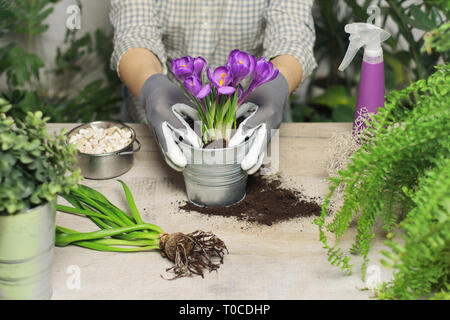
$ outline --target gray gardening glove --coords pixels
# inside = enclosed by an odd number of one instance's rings
[[[289,98],[289,88],[286,78],[279,72],[278,76],[273,80],[260,86],[246,99],[246,103],[240,106],[235,114],[237,118],[251,111],[251,113],[240,125],[234,136],[230,140],[230,146],[237,145],[255,133],[255,139],[249,151],[241,163],[241,168],[251,174],[255,173],[261,166],[265,156],[267,145],[271,138],[271,130],[278,128],[282,120],[284,109],[288,102]]]
[[[173,84],[164,74],[154,74],[147,79],[142,88],[140,94],[140,99],[142,106],[146,109],[147,118],[154,131],[154,134],[160,146],[167,164],[177,171],[182,171],[187,164],[187,160],[178,145],[179,141],[183,140],[191,144],[195,147],[200,147],[202,141],[185,120],[186,116],[195,121],[199,120],[197,111],[193,108],[189,107],[191,103],[180,88]]]

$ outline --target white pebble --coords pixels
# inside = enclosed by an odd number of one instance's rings
[[[112,152],[122,149],[130,144],[132,135],[131,130],[114,126],[107,128],[99,128],[94,126],[90,126],[87,128],[80,129],[77,134],[72,135],[69,140],[69,143],[76,144],[78,150],[84,153],[93,154],[100,154]]]

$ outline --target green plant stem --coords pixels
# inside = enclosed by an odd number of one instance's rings
[[[117,219],[98,213],[88,210],[76,208],[71,207],[58,204],[57,206],[57,210],[60,211],[77,215],[83,215],[91,217],[95,217],[103,219],[112,221],[117,222]]]
[[[65,227],[57,226],[56,226],[56,232],[63,233],[72,234],[79,233],[76,231]]]
[[[96,202],[101,206],[111,210],[115,214],[125,223],[128,225],[132,225],[137,222],[131,217],[127,214],[111,203],[103,194],[96,190],[91,188],[84,185],[79,185],[80,191],[84,191],[80,194],[81,200],[87,197],[92,199]]]
[[[98,244],[105,245],[109,245],[130,246],[150,246],[159,245],[159,239],[140,239],[132,238],[133,240],[116,239],[102,238],[103,239],[92,240],[89,242],[94,242]],[[67,228],[59,226],[56,226],[56,231],[60,233],[71,234],[80,234],[80,232]],[[146,235],[148,238],[148,232]],[[83,241],[86,242],[88,241]]]
[[[147,224],[140,224],[132,226],[108,229],[85,233],[60,233],[56,234],[55,244],[58,246],[66,246],[74,242],[80,241],[100,239],[102,238],[114,236],[122,234],[129,232],[141,230],[150,230],[154,232],[148,234],[151,235],[153,239],[158,239],[159,235],[163,233],[161,229],[154,225],[145,223]]]
[[[138,212],[135,202],[131,193],[131,192],[128,187],[122,180],[118,180],[121,184],[123,188],[126,195],[127,201],[131,212],[134,219],[138,224],[142,224],[144,223]]]
[[[159,245],[155,245],[143,246],[131,248],[117,247],[100,243],[96,240],[92,241],[84,241],[74,242],[73,245],[74,245],[94,250],[108,252],[141,252],[146,251],[159,250]]]
[[[114,236],[112,237],[114,238],[128,241],[143,240],[155,241],[155,237],[153,233],[135,231],[133,232],[125,233]],[[57,226],[56,227],[56,231],[60,233],[73,234],[79,234],[80,232],[65,227]],[[110,226],[106,226],[105,230],[111,230]],[[104,240],[106,239],[105,237]]]
[[[99,192],[86,186],[80,185],[71,189],[71,193],[62,196],[75,207],[60,205],[56,206],[58,210],[68,213],[82,215],[90,219],[99,226],[102,230],[84,233],[56,225],[55,246],[66,246],[70,244],[99,251],[126,252],[134,252],[155,250],[159,249],[160,235],[165,232],[157,226],[152,224],[144,223],[140,216],[133,198],[128,187],[123,181],[119,181],[124,189],[130,209],[133,215],[134,221],[124,212],[115,206],[105,197]],[[89,205],[93,207],[94,211],[89,209]],[[127,222],[131,225],[122,225]],[[124,221],[120,220],[121,215]]]
[[[153,240],[154,238],[153,234],[148,232],[138,231],[134,232],[132,232],[124,234],[122,234],[116,237],[125,240]],[[143,230],[146,231],[148,230]]]
[[[107,245],[126,246],[134,246],[138,247],[153,246],[159,246],[160,239],[150,240],[133,240],[113,239],[99,239],[94,241],[96,242],[94,243]]]
[[[134,223],[132,223],[120,216],[116,215],[106,208],[101,204],[83,193],[84,192],[79,192],[77,196],[79,200],[83,202],[110,217],[114,219],[114,218],[119,217],[118,224],[123,227],[132,225]]]
[[[33,47],[32,45],[33,41],[33,37],[31,33],[28,33],[27,42],[27,51],[30,53],[32,53]]]
[[[81,209],[88,210],[88,207],[81,203],[74,197],[72,195],[64,194],[60,195],[75,207]],[[102,220],[96,217],[90,216],[89,218],[99,227],[102,229],[107,229],[111,227],[117,227],[119,226],[109,221],[109,225]]]

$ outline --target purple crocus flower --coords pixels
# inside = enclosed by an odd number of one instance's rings
[[[263,84],[264,83],[271,81],[277,77],[278,73],[278,69],[275,69],[273,65],[270,61],[268,61],[263,57],[261,57],[256,63],[253,73],[253,75],[252,82],[250,86],[255,86],[255,88]]]
[[[207,62],[206,61],[203,57],[199,56],[193,60],[193,74],[200,79],[202,79],[202,74],[206,67]]]
[[[183,84],[187,91],[190,93],[196,98],[200,100],[207,96],[210,93],[211,89],[210,84],[206,84],[205,86],[202,85],[202,81],[197,77],[192,75],[190,76],[189,76],[184,80]]]
[[[238,49],[235,49],[231,51],[228,57],[228,60],[226,66],[229,67],[232,59],[237,53],[242,52]]]
[[[211,74],[211,68],[208,68],[207,73],[207,75],[212,84],[218,89],[218,93],[224,95],[229,95],[234,93],[236,89],[232,86],[229,86],[232,81],[232,76],[230,70],[225,66],[220,66],[215,69]]]
[[[187,77],[192,75],[194,72],[194,60],[193,58],[189,56],[185,56],[185,57],[174,59],[172,61],[172,70],[174,74],[179,80],[184,81]]]
[[[273,64],[269,61],[262,57],[256,62],[255,67],[253,71],[252,80],[246,92],[243,97],[238,101],[240,105],[247,97],[251,93],[258,87],[263,84],[267,82],[271,81],[277,77],[279,70],[274,68]]]
[[[246,52],[235,49],[230,54],[228,59],[227,66],[230,70],[233,78],[232,86],[235,87],[244,79],[250,75],[253,71],[256,63],[256,59],[254,56],[250,55]]]

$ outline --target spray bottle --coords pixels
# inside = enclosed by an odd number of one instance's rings
[[[345,70],[351,62],[360,48],[364,46],[364,55],[362,64],[360,80],[353,124],[353,133],[358,134],[365,126],[365,119],[372,113],[376,113],[378,108],[384,107],[385,87],[383,51],[380,44],[390,37],[389,33],[377,26],[368,22],[374,19],[372,15],[366,23],[353,23],[345,26],[345,31],[350,34],[350,43],[344,58],[338,69],[341,71]]]

